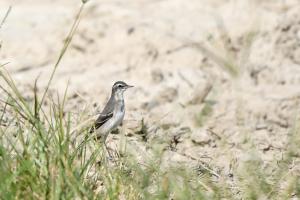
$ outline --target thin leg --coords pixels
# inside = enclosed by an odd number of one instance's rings
[[[110,152],[108,147],[104,141],[104,145],[107,152],[109,156],[109,159],[113,159],[113,157]]]

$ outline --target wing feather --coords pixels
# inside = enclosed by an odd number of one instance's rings
[[[91,127],[89,132],[92,133],[97,129],[99,128],[106,122],[113,117],[114,103],[114,99],[115,98],[111,97],[103,110],[97,119],[92,127]]]
[[[94,126],[91,127],[90,132],[91,133],[93,133],[96,129],[100,128],[103,124],[113,117],[113,112],[109,113],[104,115],[105,114],[100,114],[96,121],[95,120]]]

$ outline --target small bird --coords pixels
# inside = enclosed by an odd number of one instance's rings
[[[127,85],[124,81],[118,81],[113,84],[111,95],[109,100],[99,116],[95,122],[93,127],[91,127],[90,132],[91,133],[96,132],[96,138],[101,140],[101,141],[105,143],[105,141],[109,133],[120,125],[121,125],[125,114],[125,108],[124,97],[123,95],[125,90],[134,86]]]

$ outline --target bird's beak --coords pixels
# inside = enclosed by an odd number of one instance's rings
[[[135,86],[127,85],[127,88],[131,88]]]

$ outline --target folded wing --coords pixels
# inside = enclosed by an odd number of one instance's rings
[[[92,127],[91,127],[89,132],[92,133],[97,129],[99,128],[110,119],[113,117],[114,103],[114,98],[111,97],[103,110],[97,119]]]

